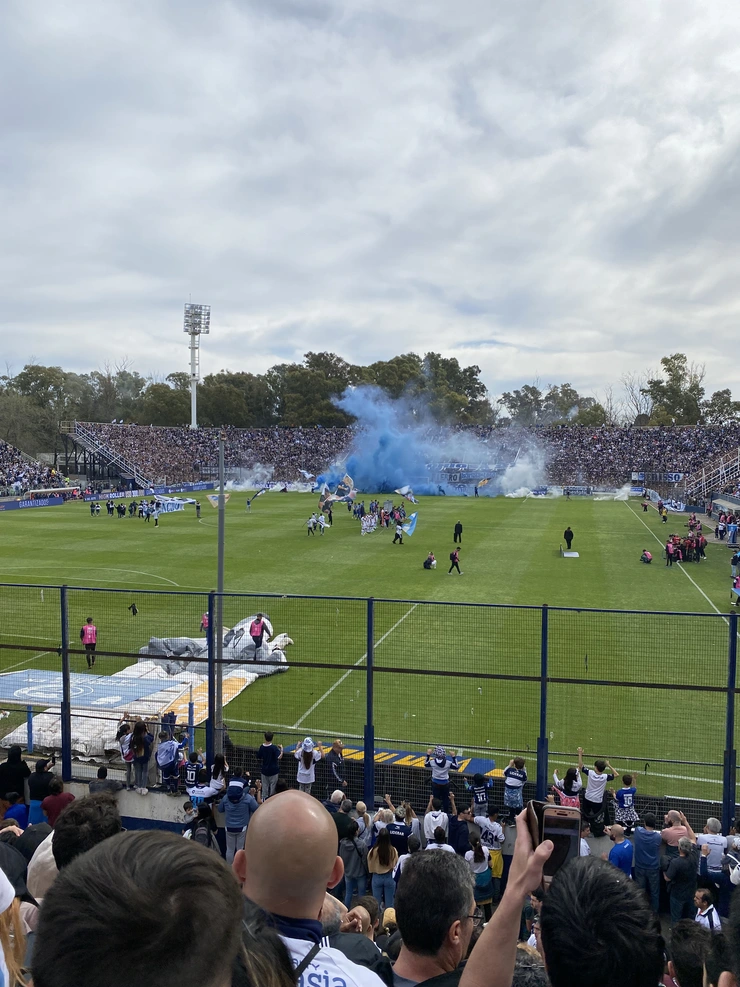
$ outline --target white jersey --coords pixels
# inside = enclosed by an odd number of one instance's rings
[[[321,948],[302,973],[299,983],[305,985],[334,985],[334,987],[384,987],[383,981],[372,971],[351,961],[344,953],[328,945],[328,941],[325,937],[321,942]],[[301,963],[313,945],[304,939],[296,939],[281,935],[282,940],[288,949],[295,968]]]
[[[504,833],[501,825],[485,816],[478,816],[474,817],[474,823],[480,827],[480,837],[482,845],[490,850],[500,850],[504,842]]]

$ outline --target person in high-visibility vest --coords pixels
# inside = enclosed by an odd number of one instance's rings
[[[95,655],[97,635],[97,629],[93,622],[93,618],[89,616],[80,631],[80,638],[85,648],[88,668],[92,668],[95,663]]]

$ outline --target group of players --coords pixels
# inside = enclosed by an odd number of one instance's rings
[[[148,522],[154,517],[156,527],[159,522],[159,509],[156,499],[138,501],[134,499],[127,505],[121,502],[115,503],[111,500],[106,501],[106,511],[109,518],[115,515],[119,518],[132,517],[136,516]],[[99,516],[101,512],[101,504],[97,502],[90,502],[90,513],[92,517]]]

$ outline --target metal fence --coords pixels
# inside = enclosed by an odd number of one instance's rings
[[[501,796],[501,771],[514,755],[524,756],[532,790],[544,797],[555,769],[563,773],[583,746],[585,764],[606,756],[620,774],[631,773],[642,797],[656,802],[675,797],[721,807],[725,827],[735,817],[737,614],[678,613],[511,606],[327,597],[200,593],[1,584],[0,700],[7,715],[0,722],[5,746],[15,740],[33,750],[60,747],[63,777],[91,777],[99,763],[110,763],[117,758],[116,726],[125,713],[143,716],[157,732],[163,711],[173,709],[211,759],[221,748],[240,766],[257,771],[254,753],[267,729],[286,747],[280,773],[292,781],[297,763],[291,751],[307,736],[329,745],[337,737],[345,742],[347,791],[372,805],[389,793],[394,803],[406,798],[423,810],[429,789],[424,753],[438,744],[457,751],[462,770],[452,786],[464,798],[464,778],[479,770],[492,779],[494,798]],[[255,666],[240,650],[248,640],[247,623],[258,611],[268,616],[287,663],[253,682]],[[98,628],[94,664],[79,636],[88,616]],[[317,795],[332,787],[333,778],[320,763],[317,773]],[[219,687],[224,690],[223,728],[217,714]]]

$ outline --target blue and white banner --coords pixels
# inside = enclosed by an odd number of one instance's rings
[[[411,537],[414,533],[417,521],[418,512],[414,512],[407,518],[406,522],[402,525],[402,529],[405,534]]]
[[[104,501],[114,499],[136,498],[147,496],[187,492],[195,492],[215,489],[216,482],[199,482],[187,484],[178,484],[171,486],[157,486],[144,489],[104,492],[99,495],[95,494],[87,494],[83,497],[85,502]]]
[[[195,504],[196,500],[189,498],[178,498],[156,497],[157,509],[159,513],[169,513],[178,511],[182,511],[187,504]]]

